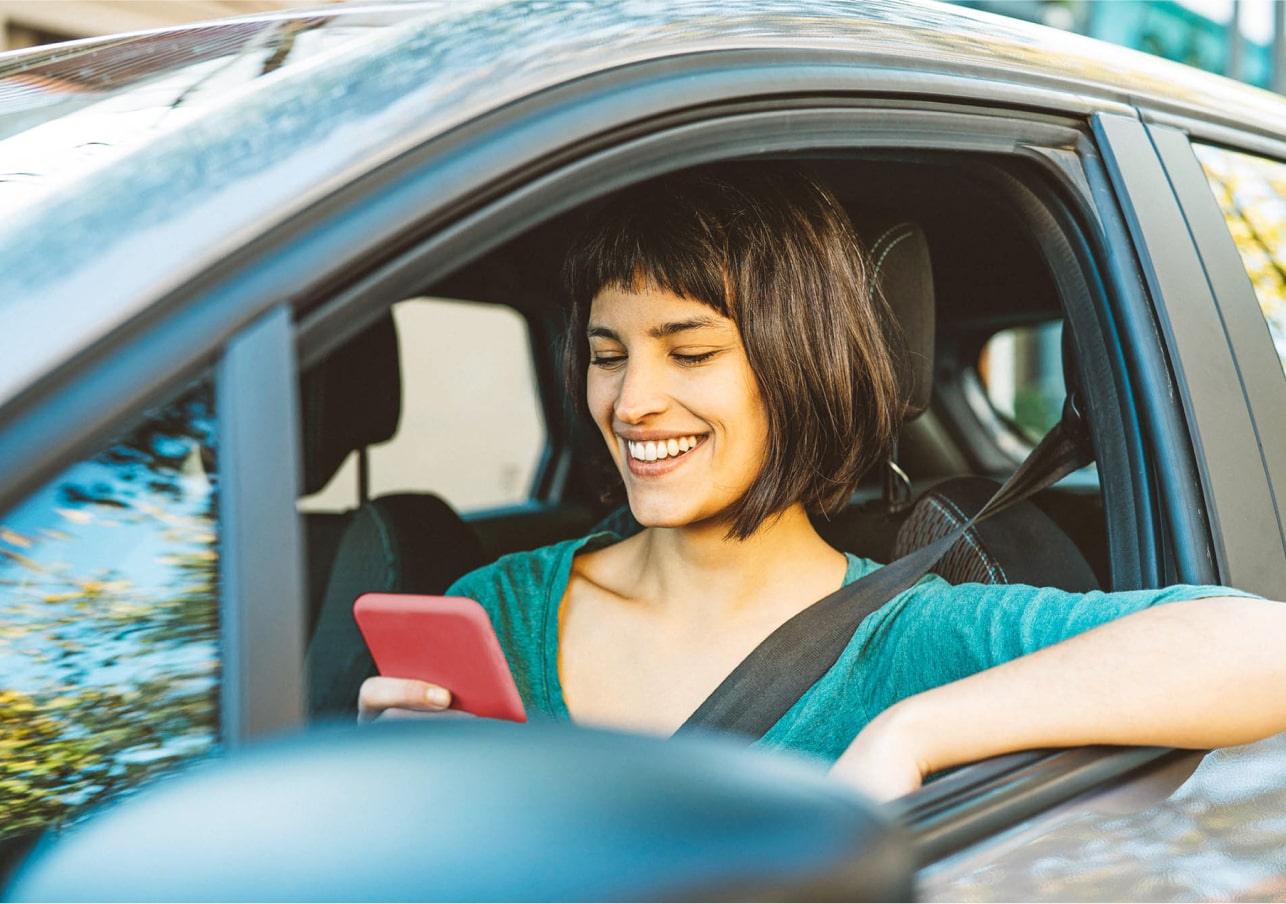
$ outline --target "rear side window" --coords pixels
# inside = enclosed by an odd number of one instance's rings
[[[1062,320],[1057,320],[1031,326],[1016,327],[998,332],[987,341],[980,354],[977,369],[990,409],[1027,443],[1035,444],[1060,420],[1066,394],[1062,366]]]
[[[369,447],[369,493],[373,497],[406,492],[431,492],[444,498],[456,511],[468,512],[520,503],[529,498],[546,439],[526,321],[516,311],[502,305],[417,297],[393,305],[402,380],[402,404],[397,433],[387,442]],[[358,457],[353,453],[321,492],[300,500],[300,509],[307,512],[345,511],[358,505]]]
[[[219,725],[218,525],[213,392],[205,382],[169,406],[149,414],[111,446],[72,466],[10,511],[0,514],[0,857],[22,837],[61,824],[146,779],[210,752],[217,745]]]
[[[1194,149],[1222,211],[1252,283],[1284,371],[1286,371],[1286,163],[1235,152],[1211,146],[1194,144]]]

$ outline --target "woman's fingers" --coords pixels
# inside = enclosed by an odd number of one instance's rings
[[[368,721],[377,717],[385,711],[393,708],[425,712],[443,711],[451,704],[451,694],[447,689],[421,681],[380,676],[367,679],[361,686],[358,703],[358,721]]]

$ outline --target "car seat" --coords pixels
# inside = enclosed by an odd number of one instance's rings
[[[1062,528],[1029,499],[967,530],[932,570],[952,583],[1010,583],[1055,587],[1074,592],[1086,592],[1102,588],[1096,573],[1080,549]],[[963,526],[983,508],[1000,487],[996,481],[979,477],[962,477],[941,482],[923,494],[906,517],[898,533],[892,554],[895,559],[923,547]],[[1074,437],[1089,461],[1094,459],[1088,428],[1085,422],[1069,332],[1063,331],[1063,372],[1067,396],[1061,421],[1065,436]]]
[[[485,562],[480,541],[443,499],[429,493],[400,493],[369,499],[365,447],[391,438],[396,431],[401,405],[401,380],[396,331],[391,315],[387,315],[309,372],[302,381],[305,446],[305,492],[315,492],[327,483],[350,452],[359,452],[359,506],[351,512],[334,515],[306,514],[310,591],[316,613],[307,650],[308,708],[311,715],[353,713],[360,682],[374,672],[373,663],[352,617],[352,604],[359,594],[370,591],[441,594],[460,576]]]
[[[312,496],[327,486],[351,452],[363,457],[368,446],[389,440],[397,430],[401,403],[401,388],[395,327],[391,316],[383,317],[300,376],[303,475],[302,496]],[[308,608],[308,630],[310,634],[315,626],[338,543],[354,512],[305,512],[302,517],[306,544]]]

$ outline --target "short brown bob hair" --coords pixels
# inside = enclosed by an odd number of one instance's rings
[[[563,272],[572,307],[564,360],[568,387],[581,415],[589,418],[585,397],[589,351],[586,332],[592,299],[605,288],[655,288],[703,303],[736,324],[767,411],[768,443],[762,471],[733,509],[729,538],[747,539],[769,518],[800,501],[810,513],[833,514],[849,501],[862,475],[887,454],[905,411],[893,346],[900,349],[900,336],[886,302],[873,291],[870,265],[846,213],[833,195],[802,169],[792,164],[737,162],[684,170],[631,186],[605,201],[570,249]]]

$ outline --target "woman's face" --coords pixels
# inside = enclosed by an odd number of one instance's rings
[[[590,357],[587,380],[588,405],[624,481],[633,515],[646,527],[679,527],[721,518],[742,497],[763,468],[768,436],[767,416],[738,331],[732,321],[703,304],[649,287],[636,291],[609,286],[592,300],[588,326]]]

